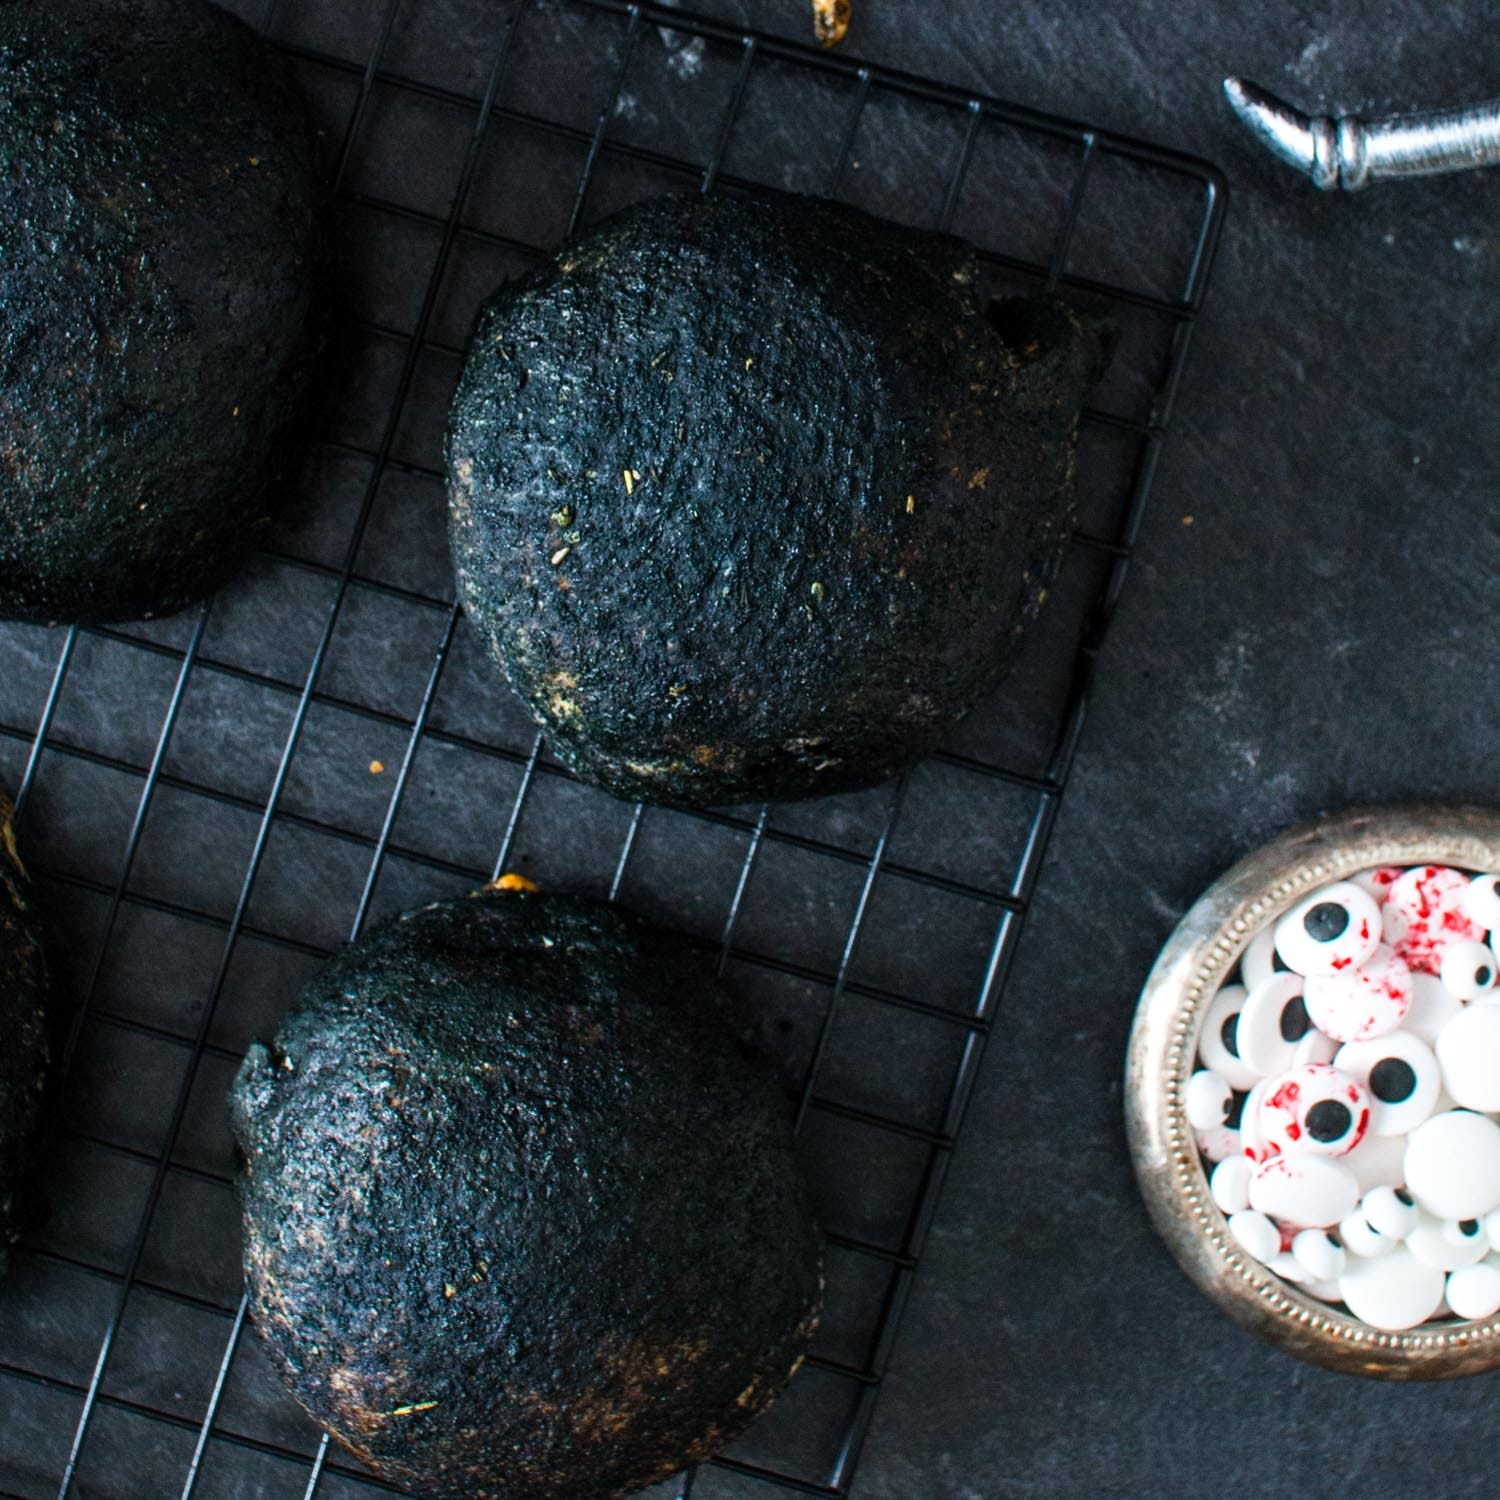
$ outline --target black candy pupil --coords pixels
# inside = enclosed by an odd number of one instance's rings
[[[1491,980],[1492,972],[1490,968],[1486,966],[1481,966],[1475,972],[1475,983],[1480,986],[1488,986]]]
[[[1348,1107],[1336,1100],[1320,1100],[1309,1109],[1305,1118],[1305,1125],[1309,1135],[1316,1140],[1324,1143],[1338,1140],[1347,1133],[1351,1122],[1351,1115]]]
[[[1402,1188],[1395,1189],[1394,1196],[1405,1206],[1411,1206],[1415,1201],[1413,1197]]]
[[[1372,1094],[1383,1103],[1396,1103],[1411,1097],[1416,1085],[1416,1074],[1408,1061],[1398,1057],[1386,1057],[1377,1062],[1371,1070],[1369,1077],[1369,1087]]]
[[[1349,913],[1343,905],[1333,902],[1320,902],[1304,914],[1304,927],[1310,937],[1317,942],[1330,942],[1340,936],[1349,924]]]
[[[1236,1012],[1225,1019],[1221,1029],[1221,1039],[1226,1050],[1231,1056],[1238,1058],[1237,1031],[1240,1013]]]
[[[1458,1227],[1461,1233],[1467,1237],[1473,1237],[1479,1231],[1479,1221],[1472,1219],[1461,1221]]]
[[[1283,1008],[1280,1017],[1280,1035],[1285,1042],[1294,1043],[1300,1040],[1311,1028],[1311,1022],[1303,998],[1295,995]]]

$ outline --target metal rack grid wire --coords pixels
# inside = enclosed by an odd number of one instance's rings
[[[106,629],[3,628],[11,664],[0,692],[0,774],[17,785],[22,830],[58,945],[66,1023],[51,1217],[16,1248],[0,1326],[0,1492],[15,1496],[351,1496],[392,1492],[310,1426],[260,1360],[241,1291],[222,1090],[250,1035],[266,1033],[308,969],[372,917],[520,867],[548,882],[620,896],[712,947],[781,1053],[829,1232],[829,1308],[811,1359],[771,1415],[711,1464],[658,1488],[662,1497],[848,1493],[1078,747],[1094,665],[1126,575],[1213,260],[1226,198],[1215,169],[1178,153],[661,6],[610,0],[393,0],[351,19],[336,2],[242,6],[298,73],[323,132],[348,279],[346,348],[305,482],[301,520],[228,591],[176,620]],[[993,713],[980,709],[950,749],[883,790],[814,804],[685,814],[618,804],[571,781],[477,658],[445,577],[438,431],[477,299],[574,229],[624,202],[674,186],[748,193],[768,185],[816,191],[975,240],[998,285],[1057,288],[1112,311],[1126,333],[1116,368],[1083,418],[1081,523],[1054,601]]]

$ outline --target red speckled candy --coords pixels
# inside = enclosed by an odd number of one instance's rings
[[[1327,1064],[1311,1064],[1295,1068],[1267,1082],[1256,1120],[1264,1142],[1276,1152],[1331,1157],[1344,1155],[1357,1146],[1369,1127],[1370,1111],[1368,1095],[1355,1080]]]
[[[1274,1158],[1256,1167],[1249,1186],[1250,1206],[1281,1224],[1299,1229],[1335,1225],[1354,1209],[1358,1199],[1358,1185],[1354,1174],[1337,1161],[1325,1157],[1303,1155]]]
[[[1455,939],[1481,940],[1485,932],[1465,911],[1465,897],[1472,879],[1462,871],[1446,867],[1425,866],[1409,870],[1390,885],[1383,914],[1386,941],[1411,969],[1439,974],[1444,948]]]
[[[1364,1041],[1398,1029],[1410,1007],[1413,991],[1412,975],[1407,963],[1385,944],[1381,944],[1372,958],[1358,969],[1328,976],[1308,976],[1303,1001],[1316,1028],[1341,1042]]]

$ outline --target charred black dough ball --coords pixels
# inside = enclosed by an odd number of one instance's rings
[[[170,613],[214,590],[268,532],[284,481],[295,422],[318,343],[314,305],[318,250],[309,130],[301,104],[250,28],[203,0],[50,0],[46,5],[0,0],[0,226],[0,616],[45,621],[103,621]]]
[[[270,1047],[253,1046],[232,1090],[252,1310],[272,1359],[306,1410],[384,1477],[432,1500],[593,1500],[622,1495],[684,1467],[732,1439],[775,1398],[800,1360],[817,1318],[821,1242],[793,1156],[785,1095],[772,1069],[741,1034],[724,997],[698,960],[642,920],[585,899],[494,893],[428,906],[390,921],[344,952],[307,986]]]
[[[0,1273],[5,1269],[9,1249],[25,1226],[28,1184],[34,1179],[37,1138],[49,1060],[45,965],[27,895],[27,881],[11,828],[11,803],[0,796],[0,1029],[6,1041],[0,1049]]]
[[[537,271],[501,288],[481,312],[452,411],[448,444],[450,530],[460,597],[471,621],[570,769],[620,796],[689,805],[803,797],[875,784],[927,752],[1002,679],[1057,570],[1074,515],[1074,433],[1084,393],[1101,371],[1110,335],[1053,299],[985,302],[974,252],[958,239],[902,228],[842,205],[788,195],[746,199],[691,196],[648,201],[606,220]]]

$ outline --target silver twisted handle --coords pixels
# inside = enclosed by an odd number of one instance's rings
[[[1376,180],[1408,178],[1464,170],[1500,163],[1500,99],[1460,108],[1410,114],[1366,122],[1354,116],[1308,116],[1253,83],[1231,77],[1224,81],[1225,95],[1237,115],[1271,152],[1297,169],[1321,189],[1357,190]]]

